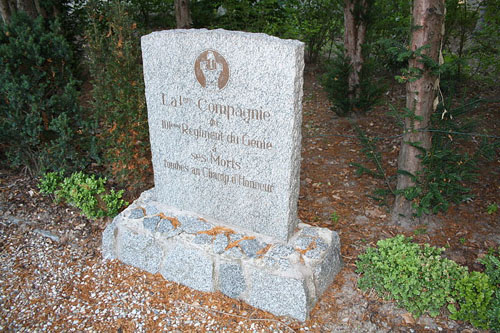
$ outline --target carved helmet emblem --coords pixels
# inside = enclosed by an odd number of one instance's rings
[[[214,50],[206,50],[199,55],[195,62],[194,69],[196,78],[202,87],[207,89],[216,91],[222,89],[226,86],[229,79],[229,67],[224,57]]]

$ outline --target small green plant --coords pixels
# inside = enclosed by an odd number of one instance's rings
[[[96,178],[95,175],[90,176],[80,172],[74,172],[71,176],[64,178],[62,172],[52,172],[44,175],[40,182],[39,187],[42,193],[50,194],[54,194],[57,202],[64,201],[82,210],[83,214],[88,217],[94,219],[107,216],[114,217],[126,203],[122,198],[123,190],[116,192],[113,189],[107,192],[105,186],[106,178]]]
[[[465,245],[466,241],[467,242],[466,238],[462,237],[459,239],[459,242],[463,245]]]
[[[372,288],[381,296],[387,299],[394,299],[403,307],[417,316],[427,313],[432,316],[437,316],[442,308],[447,302],[452,292],[454,285],[467,270],[454,262],[440,256],[444,249],[433,247],[427,244],[421,246],[412,242],[412,238],[407,238],[400,235],[377,242],[377,248],[368,248],[365,253],[359,256],[356,272],[363,274],[358,282],[359,287],[364,290]]]
[[[330,219],[334,224],[337,223],[340,217],[335,210],[332,214],[331,212]]]
[[[498,205],[495,203],[488,205],[487,209],[487,213],[491,215],[491,214],[495,214],[498,210]]]
[[[456,301],[460,309],[455,308],[455,304],[449,304],[447,309],[451,312],[450,319],[468,321],[476,327],[483,329],[488,329],[488,311],[493,300],[494,288],[490,283],[489,278],[486,274],[479,272],[466,273],[465,276],[456,283],[452,296]]]
[[[55,193],[55,192],[60,185],[64,179],[64,174],[63,170],[58,172],[50,172],[45,174],[40,181],[39,186],[40,192],[46,194],[51,194]]]
[[[415,233],[413,234],[417,236],[420,235],[425,234],[427,233],[427,229],[425,227],[421,227],[416,229],[415,229],[413,233]]]

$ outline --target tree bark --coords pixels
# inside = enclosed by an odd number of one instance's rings
[[[4,24],[9,24],[10,22],[11,12],[8,0],[0,0],[0,11]]]
[[[407,143],[419,143],[427,152],[431,147],[431,133],[424,130],[428,127],[439,82],[437,77],[422,62],[422,57],[414,56],[409,61],[409,67],[421,69],[421,74],[416,81],[408,80],[406,86],[406,107],[417,116],[422,118],[420,120],[405,118],[405,129],[398,160],[398,168],[417,177],[422,170],[422,161],[419,157],[423,152]],[[421,47],[429,46],[421,53],[438,63],[444,27],[445,7],[445,0],[413,0],[413,17],[411,43],[411,50],[415,51]],[[396,224],[409,226],[409,222],[414,213],[410,202],[406,199],[404,195],[400,194],[396,196],[392,214],[393,220]],[[405,174],[397,174],[397,189],[402,190],[415,185],[415,179]]]
[[[26,12],[30,17],[34,19],[35,18],[38,16],[38,12],[37,11],[34,2],[33,4],[33,0],[17,0],[17,10]]]
[[[344,13],[344,44],[346,55],[348,58],[352,67],[351,71],[348,78],[349,96],[350,99],[359,98],[360,92],[360,75],[364,61],[362,51],[362,47],[365,41],[366,33],[366,16],[370,7],[368,0],[345,0]]]
[[[188,29],[190,28],[192,23],[189,6],[189,0],[174,0],[175,11],[176,17],[176,27],[179,29]]]
[[[41,6],[39,0],[34,0],[35,7],[39,15],[43,17],[43,18],[47,18],[47,13],[43,7]]]

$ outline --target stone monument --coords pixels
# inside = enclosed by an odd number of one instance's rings
[[[341,266],[339,236],[328,229],[309,227],[297,219],[297,204],[299,189],[304,44],[298,41],[280,39],[269,35],[219,30],[169,30],[142,36],[143,61],[155,187],[142,195],[108,225],[103,235],[103,255],[105,259],[116,259],[152,273],[160,273],[167,279],[201,291],[220,291],[230,297],[242,300],[258,308],[304,321],[319,297],[331,282]]]

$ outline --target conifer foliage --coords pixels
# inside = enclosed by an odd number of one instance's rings
[[[78,97],[78,82],[73,75],[71,65],[73,56],[71,46],[62,35],[58,21],[46,22],[41,16],[34,20],[24,13],[20,12],[12,16],[9,24],[0,26],[0,144],[9,165],[13,167],[23,167],[33,175],[46,170],[70,169],[82,166],[81,146],[84,142],[82,138],[84,133]]]

